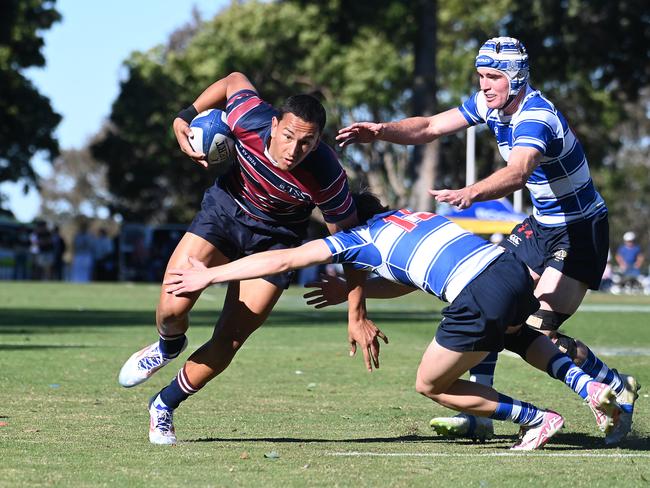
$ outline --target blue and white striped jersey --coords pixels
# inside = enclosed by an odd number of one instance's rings
[[[370,270],[389,280],[419,288],[446,301],[452,302],[465,286],[470,282],[505,250],[465,230],[442,216],[426,212],[413,212],[403,209],[377,215],[368,221],[366,225],[339,232],[324,239],[333,254],[333,262],[350,263],[356,268]]]
[[[550,226],[561,226],[567,223],[588,219],[599,213],[607,211],[605,202],[595,188],[591,178],[588,164],[583,148],[562,114],[538,91],[533,89],[528,85],[523,99],[515,113],[511,115],[505,115],[496,109],[488,109],[483,92],[479,91],[458,108],[470,125],[486,123],[496,138],[500,153],[504,159],[508,161],[512,148],[518,146],[532,147],[544,154],[541,162],[528,179],[526,185],[530,192],[534,208],[533,217],[542,224]]]

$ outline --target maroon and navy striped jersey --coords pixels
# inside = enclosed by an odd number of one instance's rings
[[[332,148],[322,142],[296,167],[289,171],[282,171],[274,166],[265,153],[271,131],[272,117],[277,116],[277,111],[269,104],[265,102],[252,90],[241,90],[228,99],[226,110],[228,124],[235,138],[237,161],[225,177],[225,187],[244,211],[259,219],[286,224],[305,222],[316,205],[320,209],[326,222],[336,223],[350,216],[356,210],[348,186],[346,174]]]

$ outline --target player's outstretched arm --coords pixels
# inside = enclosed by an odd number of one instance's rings
[[[469,208],[474,202],[490,200],[505,197],[524,187],[529,177],[542,159],[542,154],[536,149],[529,147],[515,147],[512,151],[507,165],[486,178],[461,189],[429,190],[429,194],[435,198],[437,202],[444,202],[461,209]]]
[[[190,267],[170,269],[168,273],[169,277],[164,283],[166,292],[171,294],[178,295],[201,290],[213,284],[224,282],[251,279],[302,268],[316,264],[331,262],[331,252],[324,240],[315,240],[293,249],[272,250],[251,255],[223,265],[208,268],[199,261],[192,257],[188,258]]]
[[[384,122],[380,123],[366,122],[355,123],[340,129],[336,139],[342,147],[355,143],[367,143],[379,140],[406,145],[414,145],[428,143],[442,136],[454,133],[470,126],[457,107],[430,117],[413,117],[394,122]]]

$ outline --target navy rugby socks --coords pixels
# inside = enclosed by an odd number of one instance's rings
[[[172,336],[165,336],[159,333],[159,348],[163,358],[167,359],[171,359],[177,357],[180,353],[183,347],[186,338],[185,334],[176,335]]]
[[[170,409],[175,409],[185,400],[190,396],[197,392],[199,388],[194,387],[188,380],[184,367],[183,367],[169,385],[161,390],[157,396],[164,404],[164,405]]]

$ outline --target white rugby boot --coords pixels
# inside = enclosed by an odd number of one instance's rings
[[[438,435],[452,437],[467,438],[484,442],[489,439],[493,439],[494,433],[493,420],[485,417],[478,417],[461,413],[453,417],[439,417],[431,419],[430,426]]]
[[[145,347],[132,355],[124,364],[119,372],[118,381],[121,386],[128,388],[138,385],[144,382],[160,369],[175,358],[164,358],[161,353],[159,347],[159,342],[154,343]],[[187,337],[179,353],[179,355],[184,351],[188,344]]]
[[[149,439],[152,444],[165,445],[177,444],[177,440],[173,423],[173,410],[168,408],[163,405],[156,405],[155,402],[157,395],[151,399],[149,406],[150,423],[149,432]]]

